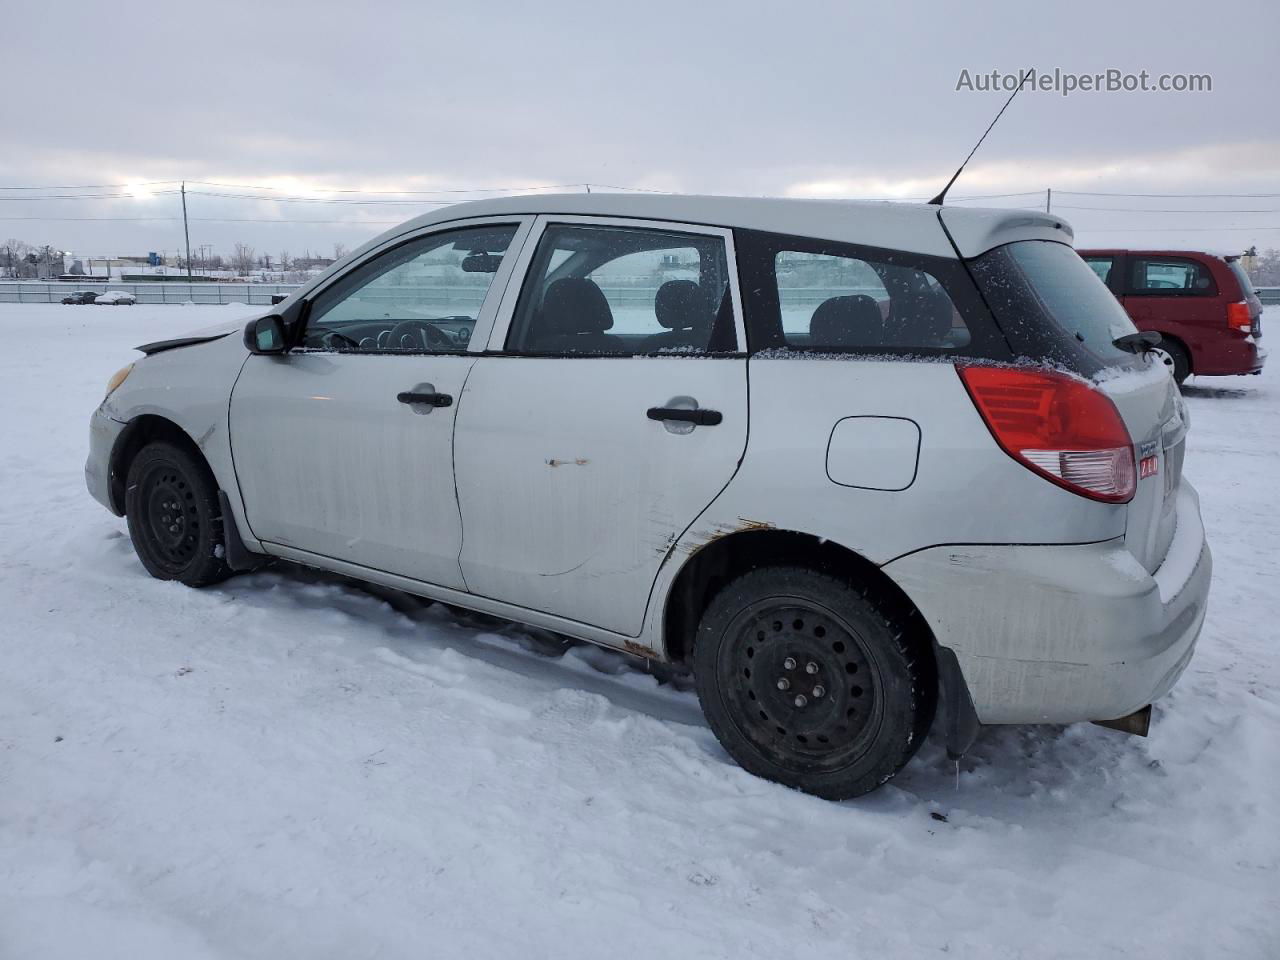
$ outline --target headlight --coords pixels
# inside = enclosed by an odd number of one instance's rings
[[[109,379],[106,389],[106,397],[108,397],[124,382],[133,370],[134,364],[132,362],[118,371]]]

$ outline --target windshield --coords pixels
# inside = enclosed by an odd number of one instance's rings
[[[1132,359],[1132,354],[1114,346],[1114,339],[1137,331],[1122,306],[1096,273],[1072,248],[1060,242],[1030,240],[1011,243],[987,252],[972,263],[973,273],[1007,337],[1029,355],[1046,355],[1064,360],[1076,368],[1080,344],[1104,366]],[[1080,370],[1089,375],[1093,370]]]

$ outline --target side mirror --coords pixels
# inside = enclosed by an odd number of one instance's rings
[[[244,341],[246,348],[253,354],[262,355],[284,354],[287,344],[283,319],[275,314],[251,320],[244,330]]]

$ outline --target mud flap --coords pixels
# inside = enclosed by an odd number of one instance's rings
[[[935,640],[934,649],[938,672],[938,681],[942,696],[942,719],[944,723],[948,758],[956,762],[965,755],[975,740],[981,725],[955,654],[952,650],[938,645]]]
[[[266,558],[249,551],[243,542],[230,507],[229,499],[224,491],[219,489],[217,494],[223,525],[223,536],[226,554],[225,559],[227,564],[234,572],[245,572],[254,569],[262,563]]]

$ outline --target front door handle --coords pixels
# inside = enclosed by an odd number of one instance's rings
[[[434,392],[420,392],[406,391],[397,394],[397,400],[402,403],[413,405],[425,405],[433,407],[450,407],[453,402],[453,397],[449,394]]]
[[[650,420],[661,421],[674,421],[703,426],[719,425],[723,419],[722,413],[716,410],[701,408],[690,409],[670,407],[653,407],[648,409],[647,416]]]

